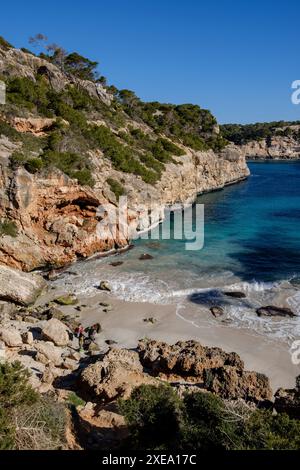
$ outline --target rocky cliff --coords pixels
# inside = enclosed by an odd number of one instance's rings
[[[16,49],[5,50],[0,48],[0,74],[7,84],[7,105],[1,105],[0,126],[0,263],[27,271],[52,265],[61,266],[94,253],[124,247],[135,230],[144,230],[163,220],[165,207],[177,203],[191,203],[199,193],[218,189],[246,178],[249,173],[244,156],[232,145],[215,148],[210,144],[218,141],[218,130],[213,120],[209,134],[202,121],[201,136],[197,135],[197,145],[203,144],[203,150],[198,150],[187,145],[185,140],[159,132],[140,118],[132,117],[128,113],[102,85],[89,81],[75,79],[48,61]],[[117,206],[119,194],[127,195],[128,201],[127,221],[129,225],[128,233],[119,225],[115,234],[108,228],[97,233],[96,228],[103,216],[99,214],[98,207],[105,204],[113,208]],[[154,203],[156,209],[149,215],[149,206]],[[54,108],[45,110],[44,101]],[[81,178],[88,175],[87,183]],[[207,111],[202,115],[207,119]],[[71,168],[70,163],[78,165]]]
[[[291,136],[290,137],[278,136],[274,136],[269,139],[265,139],[257,141],[251,141],[246,144],[241,146],[240,149],[242,154],[245,158],[250,159],[281,160],[295,160],[300,159],[300,144],[298,140]]]
[[[242,156],[248,159],[281,160],[285,160],[300,159],[300,127],[299,122],[287,122],[279,121],[279,122],[247,124],[248,125],[229,124],[221,126],[221,132],[223,136],[231,142],[237,145],[240,150]]]

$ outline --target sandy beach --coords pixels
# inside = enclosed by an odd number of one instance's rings
[[[195,340],[206,346],[223,348],[227,353],[233,351],[238,353],[245,363],[245,368],[266,374],[269,378],[274,392],[280,387],[293,387],[295,383],[295,377],[300,374],[299,366],[292,363],[288,344],[280,340],[276,341],[261,334],[256,334],[248,329],[236,328],[219,319],[212,319],[209,312],[205,313],[201,312],[201,320],[197,322],[198,327],[192,322],[184,319],[180,311],[176,313],[176,305],[160,305],[148,303],[128,302],[117,299],[110,293],[95,290],[95,296],[78,296],[81,312],[77,311],[73,305],[59,308],[70,315],[80,315],[80,320],[85,327],[97,322],[101,323],[102,331],[96,340],[102,349],[107,349],[106,339],[116,342],[115,347],[122,348],[136,348],[139,339],[148,338],[164,341],[171,344],[181,340]],[[61,289],[53,288],[39,302],[46,302],[66,292],[62,285]],[[107,312],[102,311],[106,308],[101,306],[102,302],[109,304],[111,309]],[[143,321],[153,317],[154,323]]]

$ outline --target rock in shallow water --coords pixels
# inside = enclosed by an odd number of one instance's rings
[[[71,295],[67,295],[69,296],[64,296],[58,297],[58,298],[54,300],[54,302],[60,305],[66,306],[71,305],[75,305],[78,303],[78,299],[75,296]]]
[[[114,262],[111,262],[110,265],[114,267],[115,267],[119,266],[123,264],[123,261],[118,261]]]
[[[222,307],[216,306],[214,306],[210,308],[211,313],[217,318],[218,317],[222,316],[224,313],[224,311]]]
[[[268,317],[278,316],[283,317],[294,317],[296,316],[293,311],[289,308],[272,306],[265,306],[267,307],[262,307],[257,309],[256,312],[259,317],[263,316]]]
[[[99,289],[104,291],[111,292],[111,288],[108,282],[106,281],[101,281],[99,287],[98,287]]]
[[[238,291],[229,291],[222,293],[226,296],[234,298],[246,298],[246,297],[245,293]]]
[[[141,255],[140,254],[139,260],[152,260],[153,258],[153,256],[149,254],[145,253]]]

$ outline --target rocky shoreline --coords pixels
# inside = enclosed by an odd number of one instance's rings
[[[6,300],[0,300],[0,362],[20,362],[30,373],[30,384],[41,394],[50,395],[59,402],[66,402],[74,393],[83,404],[77,406],[77,418],[76,433],[92,429],[93,441],[85,444],[89,448],[104,448],[108,446],[117,446],[127,433],[123,417],[118,411],[117,402],[120,398],[127,399],[135,387],[144,384],[158,385],[162,383],[170,384],[180,396],[187,392],[210,392],[225,400],[245,403],[251,407],[265,408],[287,413],[292,417],[299,417],[299,388],[272,390],[270,381],[266,374],[246,369],[242,356],[234,352],[227,352],[223,348],[204,345],[195,339],[173,340],[149,339],[155,331],[162,331],[162,323],[156,317],[159,310],[164,311],[160,306],[153,317],[148,317],[145,307],[137,313],[129,306],[130,321],[143,325],[143,331],[149,332],[145,338],[142,333],[138,341],[133,338],[129,341],[126,329],[120,334],[114,322],[122,329],[122,313],[111,297],[109,285],[102,280],[95,289],[96,296],[93,300],[93,315],[89,315],[91,301],[67,293],[62,286],[58,291],[49,280],[47,284],[38,274],[21,273],[6,267],[12,277],[6,287]],[[76,329],[82,323],[86,329],[83,351],[79,347]],[[91,341],[88,334],[89,326],[99,320],[102,327]],[[101,427],[106,429],[104,436],[94,430]],[[106,326],[110,319],[114,318],[110,331]],[[180,329],[182,336],[187,336],[181,324]],[[128,346],[122,344],[122,336],[126,339]],[[124,317],[124,321],[130,329],[130,323]],[[14,276],[18,276],[18,286],[15,281]],[[174,332],[179,328],[174,324]],[[242,335],[241,342],[246,346]]]

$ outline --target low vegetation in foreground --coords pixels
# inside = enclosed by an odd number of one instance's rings
[[[183,450],[196,452],[204,450],[251,450],[256,449],[277,450],[286,449],[295,450],[300,448],[300,421],[290,418],[285,414],[274,414],[270,411],[258,409],[242,401],[226,401],[208,392],[185,393],[182,397],[171,385],[162,384],[160,385],[142,385],[134,389],[129,399],[118,401],[118,411],[124,418],[129,430],[128,437],[121,442],[120,449],[127,448],[138,450],[180,451]],[[14,449],[23,450],[67,449],[66,432],[69,408],[83,407],[85,402],[73,391],[64,402],[59,402],[48,394],[41,395],[33,389],[29,383],[29,372],[18,363],[0,363],[0,450]],[[72,427],[76,436],[76,419]]]
[[[289,449],[293,450],[300,449],[300,421],[289,418],[286,414],[274,414],[270,411],[253,408],[243,402],[227,402],[208,392],[188,393],[181,399],[171,386],[165,385],[158,386],[142,385],[134,390],[129,400],[119,402],[120,412],[124,415],[130,430],[130,436],[126,444],[132,448],[142,450],[149,449],[175,451],[184,450],[188,451],[217,450],[252,450],[256,449],[275,450]]]
[[[42,396],[32,389],[28,381],[30,373],[17,362],[13,363],[0,363],[0,450],[7,450],[11,449],[24,450],[52,450],[65,448],[66,444],[65,436],[66,420],[66,409],[63,405],[56,402],[48,396]]]

